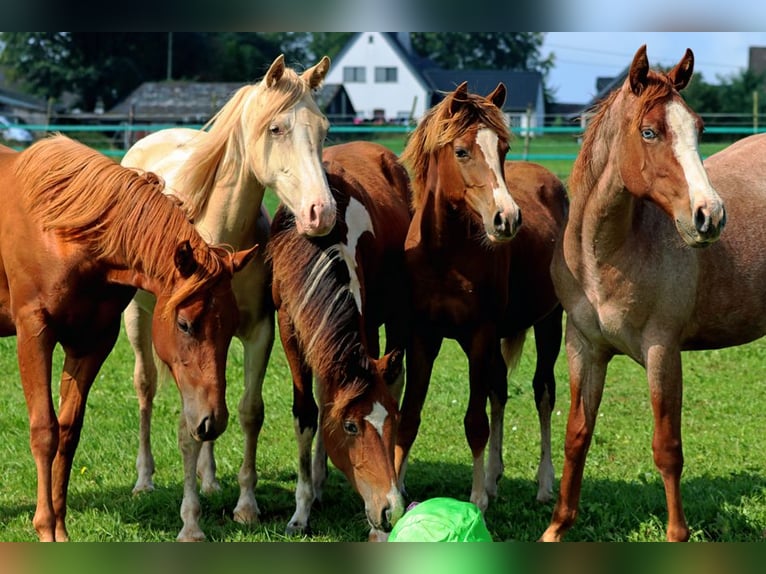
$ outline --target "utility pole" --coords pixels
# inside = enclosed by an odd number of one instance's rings
[[[173,48],[173,32],[168,32],[168,38],[167,61],[167,75],[166,79],[169,81],[172,80],[172,62],[173,56],[172,58]]]

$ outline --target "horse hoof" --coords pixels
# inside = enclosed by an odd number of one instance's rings
[[[191,529],[188,530],[184,529],[177,535],[177,541],[182,542],[201,542],[206,540],[205,534],[200,530],[195,531]]]
[[[200,492],[205,495],[210,495],[221,491],[221,487],[219,482],[215,479],[209,482],[203,482],[200,489]]]
[[[233,518],[235,522],[246,525],[257,524],[259,521],[259,512],[257,508],[247,507],[236,507],[233,512]]]
[[[310,534],[310,528],[308,524],[303,524],[296,522],[289,522],[285,530],[286,536],[291,537],[301,536]]]
[[[155,487],[152,481],[148,481],[146,482],[137,482],[132,490],[132,494],[136,495],[141,493],[154,491]]]

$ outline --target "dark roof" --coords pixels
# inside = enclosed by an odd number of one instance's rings
[[[467,81],[469,92],[487,95],[501,82],[505,84],[507,95],[504,109],[516,111],[526,110],[529,105],[534,106],[537,102],[538,94],[542,81],[542,75],[538,72],[506,70],[454,70],[432,69],[424,72],[437,91],[442,92],[452,92],[462,81]]]
[[[206,122],[230,99],[234,92],[246,83],[232,83],[201,82],[185,81],[163,81],[161,82],[146,82],[142,84],[127,97],[108,112],[111,114],[128,115],[132,113],[135,117],[150,118],[166,118],[171,117],[190,122]]]
[[[0,68],[0,104],[17,108],[27,109],[31,111],[43,112],[47,111],[47,104],[45,100],[28,94],[23,92],[20,86],[12,83],[6,78],[4,71]]]

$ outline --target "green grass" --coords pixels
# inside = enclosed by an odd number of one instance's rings
[[[766,528],[766,483],[761,435],[763,395],[759,382],[766,378],[766,342],[759,341],[740,348],[687,354],[683,427],[686,464],[682,487],[693,541],[760,541]],[[132,353],[123,335],[99,376],[90,396],[82,440],[75,459],[70,488],[68,524],[73,541],[170,541],[180,529],[181,459],[176,446],[176,427],[181,399],[171,380],[161,386],[155,406],[153,442],[157,466],[155,492],[132,496],[137,438],[137,402],[131,385]],[[611,365],[596,432],[586,468],[580,517],[567,540],[624,541],[663,541],[666,515],[662,486],[651,455],[651,413],[643,370],[620,356]],[[296,461],[290,406],[290,375],[279,344],[275,345],[265,383],[266,420],[259,444],[257,497],[263,514],[261,525],[241,526],[230,518],[238,493],[236,482],[241,440],[236,414],[242,379],[242,347],[235,341],[229,354],[227,399],[232,413],[229,427],[217,444],[218,468],[223,490],[203,499],[202,527],[212,541],[285,541],[283,530],[293,510]],[[448,340],[437,361],[419,436],[412,450],[407,492],[417,501],[440,495],[468,499],[471,476],[470,457],[461,426],[467,398],[467,363],[456,344]],[[535,541],[550,519],[552,504],[537,504],[534,479],[538,449],[538,429],[530,382],[534,366],[534,347],[529,341],[523,360],[510,380],[504,451],[506,471],[485,518],[495,540]],[[35,541],[31,520],[35,504],[35,467],[29,450],[27,416],[16,367],[14,338],[0,340],[0,367],[6,375],[0,395],[5,440],[0,450],[0,541]],[[314,535],[299,540],[330,541],[364,541],[367,531],[361,502],[341,474],[333,467],[322,503],[311,513]],[[561,470],[568,399],[564,353],[557,363],[559,401],[553,419],[553,456],[558,479]]]
[[[766,378],[766,341],[760,340],[745,347],[685,354],[683,430],[686,465],[681,486],[694,541],[762,541],[766,527],[766,460],[762,443],[764,396],[762,383]],[[137,401],[132,386],[133,356],[123,334],[96,381],[89,399],[81,443],[76,454],[69,492],[68,528],[75,541],[173,541],[181,527],[182,467],[175,437],[181,398],[171,379],[162,383],[156,399],[152,440],[157,466],[155,492],[132,496],[138,421]],[[621,356],[612,361],[592,447],[586,466],[580,517],[566,539],[573,541],[663,541],[666,513],[662,484],[651,457],[652,419],[644,370]],[[266,417],[258,448],[259,481],[256,494],[263,515],[260,525],[240,526],[230,517],[238,495],[236,476],[241,459],[241,438],[236,409],[242,386],[242,347],[234,340],[229,356],[227,401],[231,412],[229,427],[216,444],[221,493],[202,498],[202,528],[212,541],[285,541],[284,529],[293,511],[296,470],[296,449],[292,423],[290,375],[279,342],[275,344],[264,386]],[[411,454],[407,483],[409,495],[416,500],[445,495],[466,500],[470,493],[471,463],[462,423],[468,392],[466,359],[455,343],[447,340],[436,363],[419,435]],[[519,369],[511,375],[505,421],[504,476],[485,516],[494,540],[535,541],[548,524],[553,505],[535,502],[539,432],[531,387],[535,347],[528,340]],[[31,521],[35,505],[35,469],[28,442],[28,418],[18,375],[14,338],[0,339],[0,369],[5,375],[0,391],[3,437],[0,454],[0,541],[36,541]],[[361,501],[340,473],[332,467],[323,503],[312,510],[313,535],[297,539],[316,541],[362,541],[368,532]],[[557,480],[561,473],[568,398],[566,363],[563,350],[557,363],[558,401],[553,420],[553,456]],[[273,212],[276,199],[268,192],[265,202]]]

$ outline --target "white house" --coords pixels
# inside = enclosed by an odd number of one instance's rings
[[[538,72],[506,70],[445,70],[429,59],[420,57],[412,51],[408,33],[362,32],[354,34],[335,58],[326,78],[326,82],[343,84],[357,116],[357,120],[383,122],[416,120],[463,81],[467,81],[471,92],[489,94],[501,81],[505,84],[508,94],[504,109],[513,127],[543,126],[545,112],[542,75]]]
[[[409,35],[405,33],[364,32],[355,34],[334,59],[325,82],[343,84],[356,112],[358,118],[366,120],[405,120],[422,116],[429,107],[432,88],[412,62]]]

